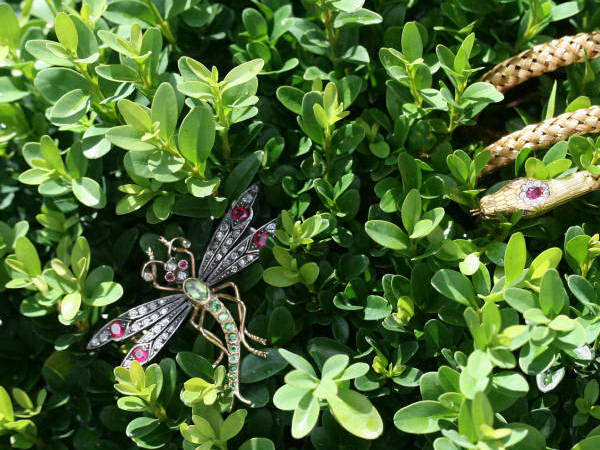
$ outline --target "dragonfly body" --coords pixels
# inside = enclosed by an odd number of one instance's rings
[[[107,324],[94,335],[88,345],[88,349],[95,349],[111,341],[121,341],[131,337],[135,342],[122,362],[123,367],[128,367],[134,361],[145,364],[154,358],[191,313],[190,322],[205,338],[218,347],[220,352],[214,366],[218,365],[226,355],[228,362],[228,386],[236,397],[246,403],[251,403],[239,393],[239,367],[242,347],[259,356],[266,357],[268,353],[252,348],[247,339],[266,345],[265,340],[246,331],[246,307],[240,296],[237,286],[232,282],[218,283],[248,266],[258,259],[258,252],[275,232],[275,220],[269,222],[258,229],[247,228],[253,216],[252,205],[259,189],[254,184],[240,196],[221,222],[206,250],[196,278],[189,275],[196,274],[194,255],[189,251],[190,242],[180,237],[169,240],[161,237],[159,241],[167,248],[168,260],[164,262],[156,258],[152,250],[148,249],[148,260],[141,270],[142,279],[152,283],[157,289],[176,293],[143,304],[129,310]],[[207,314],[212,316],[221,329],[222,338],[205,328],[204,323]],[[237,309],[237,320],[225,303],[235,305]]]

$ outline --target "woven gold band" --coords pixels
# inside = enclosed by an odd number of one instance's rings
[[[500,63],[483,76],[482,80],[487,81],[494,85],[499,91],[503,92],[531,78],[583,60],[600,56],[600,30],[590,33],[581,33],[574,36],[568,36],[538,45]],[[484,148],[491,151],[491,158],[482,173],[486,174],[515,160],[520,150],[527,147],[533,150],[545,149],[560,141],[567,139],[571,136],[592,133],[600,133],[600,106],[591,107],[569,112],[536,124],[529,125],[500,139]]]

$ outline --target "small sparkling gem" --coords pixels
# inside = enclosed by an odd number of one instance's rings
[[[238,340],[238,336],[237,333],[231,333],[233,334],[229,334],[228,337],[227,336],[229,342],[236,342]]]
[[[230,344],[228,348],[231,353],[238,353],[240,349],[239,350],[239,346],[234,344]]]
[[[228,320],[229,318],[229,314],[226,312],[222,312],[218,315],[218,319],[220,322],[224,322]]]
[[[205,300],[208,296],[208,288],[205,283],[198,279],[194,278],[190,278],[185,281],[183,288],[187,296],[194,300],[200,301]]]
[[[165,264],[165,270],[171,272],[176,270],[177,268],[177,263],[175,259],[176,258],[170,258]]]
[[[173,272],[167,272],[166,274],[165,272],[164,279],[168,282],[173,282],[175,280],[175,276]]]
[[[213,312],[218,312],[221,308],[221,302],[220,302],[216,300],[214,301],[212,301],[210,305],[210,310]]]
[[[236,382],[232,382],[231,384],[231,388],[235,391],[237,391],[238,387],[238,384]]]
[[[226,331],[235,331],[235,324],[233,322],[229,322],[224,325],[225,332]]]
[[[145,314],[147,310],[145,306],[141,306],[138,311],[140,312],[138,313],[142,315]]]
[[[162,315],[166,315],[168,313],[168,309],[167,308],[163,308],[160,310],[160,314]]]
[[[158,318],[159,317],[158,314],[152,314],[151,319],[152,321],[156,321]]]
[[[238,367],[236,364],[232,364],[230,367],[230,372],[236,372]]]
[[[114,320],[110,325],[109,329],[111,334],[113,338],[118,338],[122,336],[125,332],[125,328],[122,322],[118,320]]]
[[[186,270],[188,268],[188,264],[187,260],[180,260],[178,263],[178,265],[179,269],[184,270]]]
[[[146,361],[148,357],[148,352],[142,348],[138,347],[133,350],[133,357],[140,363],[142,363]]]
[[[188,240],[183,240],[182,245],[184,246],[182,247],[189,248],[191,246],[191,242]]]
[[[187,279],[188,277],[188,273],[183,271],[178,271],[176,275],[176,278],[179,283],[181,283]]]
[[[239,355],[235,354],[231,355],[230,354],[229,361],[232,363],[237,363],[239,360]]]
[[[527,198],[532,199],[536,199],[540,197],[543,193],[543,189],[540,187],[536,186],[532,186],[527,189],[526,194]]]
[[[260,247],[264,247],[266,244],[268,239],[268,235],[266,233],[259,231],[254,234],[253,239],[254,244],[260,248]]]
[[[152,281],[153,279],[153,274],[150,272],[144,272],[143,275],[143,279],[146,281]]]
[[[244,221],[249,217],[249,213],[248,212],[244,207],[240,206],[237,206],[232,210],[231,215],[235,220],[240,221]]]

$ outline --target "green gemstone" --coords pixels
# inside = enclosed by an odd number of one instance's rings
[[[238,353],[239,351],[239,347],[238,345],[230,344],[229,347],[229,351],[232,353]]]
[[[229,358],[229,362],[233,363],[237,363],[239,360],[239,355],[235,354],[231,354]]]
[[[226,312],[221,312],[218,316],[219,323],[220,322],[226,322],[229,318],[229,314]]]
[[[236,364],[234,364],[230,366],[230,372],[236,372],[238,367]]]
[[[209,307],[211,311],[216,313],[217,312],[221,309],[222,305],[220,301],[216,300],[211,302]]]
[[[186,295],[193,300],[200,301],[204,300],[208,298],[209,292],[208,288],[206,284],[200,280],[195,278],[190,278],[185,281],[183,285],[183,289]]]
[[[238,336],[237,333],[233,333],[228,335],[228,341],[231,342],[236,342],[238,340]]]
[[[226,331],[235,331],[235,324],[233,322],[229,322],[224,325],[225,332]]]

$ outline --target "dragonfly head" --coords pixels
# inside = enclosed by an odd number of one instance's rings
[[[211,293],[209,288],[206,283],[199,279],[195,278],[187,278],[182,285],[183,291],[188,298],[194,302],[201,303],[208,301],[211,297]]]
[[[189,274],[195,274],[195,261],[194,256],[189,249],[191,245],[190,241],[182,237],[178,237],[168,240],[161,236],[158,241],[167,248],[167,259],[163,261],[155,257],[154,251],[149,247],[146,252],[149,259],[142,268],[141,275],[144,280],[153,284],[158,289],[172,291],[183,292],[183,283],[189,278]],[[160,284],[166,281],[166,285]]]

